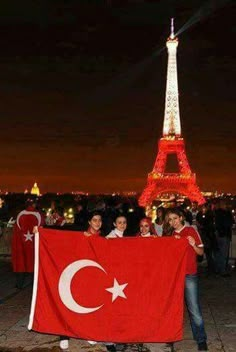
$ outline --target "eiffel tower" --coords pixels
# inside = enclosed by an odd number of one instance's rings
[[[178,42],[178,38],[174,34],[174,22],[171,18],[171,33],[166,43],[168,51],[168,61],[167,78],[165,104],[165,111],[163,129],[163,134],[158,143],[158,151],[155,163],[152,172],[148,174],[147,184],[139,199],[139,203],[141,206],[145,206],[149,205],[163,193],[178,193],[187,196],[191,201],[195,201],[199,204],[206,203],[196,183],[196,175],[191,170],[187,158],[185,150],[185,143],[181,133],[178,92],[177,67],[177,62],[176,58]],[[169,154],[176,155],[179,169],[179,172],[175,173],[165,173],[167,158]]]

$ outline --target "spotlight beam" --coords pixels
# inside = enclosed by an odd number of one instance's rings
[[[165,48],[164,46],[160,49],[156,49],[153,54],[149,56],[126,71],[117,76],[111,83],[101,87],[98,87],[95,91],[92,100],[102,103],[107,102],[109,103],[109,101],[120,96],[124,91],[124,89],[132,85],[135,80],[143,74],[146,68],[148,68],[155,58],[160,55],[160,54]]]
[[[178,36],[189,28],[191,27],[203,19],[204,19],[219,9],[219,8],[223,7],[228,3],[232,1],[233,0],[209,0],[211,1],[207,1],[202,7],[201,6],[198,10],[179,30],[175,35]]]
[[[123,94],[126,89],[130,86],[143,74],[145,70],[154,60],[154,58],[158,57],[165,48],[164,46],[160,49],[156,48],[152,54],[140,62],[136,64],[125,72],[119,75],[110,83],[101,87],[96,88],[94,94],[89,100],[91,103],[91,99],[95,103],[108,103]],[[197,11],[178,31],[175,35],[177,37],[185,31],[200,21],[206,18],[220,8],[233,0],[208,0],[204,5],[200,7]]]

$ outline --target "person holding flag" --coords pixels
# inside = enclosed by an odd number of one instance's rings
[[[91,212],[88,217],[88,222],[89,226],[87,230],[83,232],[84,236],[88,237],[93,236],[99,236],[101,235],[101,231],[100,231],[102,224],[102,217],[100,212],[98,211],[93,211],[95,212]],[[69,338],[66,336],[60,336],[60,349],[63,350],[67,350],[69,347]],[[92,345],[96,344],[96,342],[94,341],[87,341]]]
[[[146,238],[151,237],[159,237],[163,234],[158,234],[151,220],[151,218],[147,217],[141,219],[139,224],[140,230],[140,231],[137,235],[138,237],[142,237]],[[164,349],[163,352],[174,352],[174,348],[173,343],[166,343],[164,347],[163,345]],[[142,352],[143,350],[143,344],[138,344],[138,351]]]
[[[42,225],[42,217],[40,213],[36,209],[36,201],[33,199],[28,199],[26,202],[26,208],[17,215],[16,223],[15,223],[13,231],[12,246],[12,260],[13,270],[16,274],[16,287],[21,290],[24,286],[25,280],[27,273],[33,274],[34,270],[34,238],[33,227]]]
[[[119,238],[123,237],[123,235],[127,227],[127,220],[125,216],[121,214],[120,214],[116,216],[113,223],[114,227],[114,229],[105,237],[108,238]]]
[[[185,300],[190,319],[193,336],[198,346],[198,351],[208,351],[207,340],[207,336],[205,331],[204,324],[199,301],[198,288],[197,263],[197,255],[202,256],[204,252],[203,245],[201,238],[197,231],[191,226],[186,226],[184,216],[181,210],[177,208],[169,209],[168,215],[169,223],[174,230],[172,234],[176,239],[182,239],[188,241],[189,247],[187,257],[187,268],[185,282]]]

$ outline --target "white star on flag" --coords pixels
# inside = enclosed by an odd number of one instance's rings
[[[35,234],[31,234],[29,231],[28,229],[27,234],[24,234],[25,238],[25,241],[33,241],[32,238],[34,235]]]
[[[123,291],[128,284],[129,283],[127,283],[120,285],[116,279],[114,277],[114,282],[113,287],[107,288],[106,289],[108,292],[112,293],[112,302],[114,302],[117,297],[120,297],[127,298],[124,292]]]

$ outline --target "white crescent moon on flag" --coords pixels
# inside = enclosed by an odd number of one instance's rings
[[[99,269],[106,273],[106,272],[103,267],[93,260],[83,259],[84,260],[79,260],[72,263],[65,268],[60,277],[59,282],[58,288],[60,297],[63,303],[66,307],[72,311],[77,312],[75,313],[86,314],[91,313],[98,310],[99,309],[103,306],[103,304],[99,306],[88,308],[90,307],[85,307],[77,303],[74,299],[71,292],[71,282],[75,274],[80,270],[87,267],[94,267]]]
[[[37,218],[38,222],[38,225],[36,226],[40,226],[41,222],[41,215],[37,212],[32,212],[30,211],[24,210],[20,212],[17,217],[16,222],[18,227],[21,228],[19,222],[20,217],[23,215],[33,215]]]

